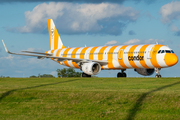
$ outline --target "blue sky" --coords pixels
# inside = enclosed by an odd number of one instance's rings
[[[130,44],[138,44],[155,43],[157,42],[161,44],[167,45],[174,50],[178,57],[180,58],[180,5],[180,1],[176,0],[123,0],[65,0],[28,0],[25,2],[22,0],[2,0],[0,3],[0,36],[4,41],[9,50],[15,52],[19,52],[22,50],[27,50],[43,52],[50,49],[49,42],[49,38],[47,28],[47,19],[52,18],[56,25],[64,45],[68,47],[89,46],[94,46]],[[64,67],[49,59],[39,60],[33,57],[10,55],[6,53],[2,44],[0,44],[0,75],[14,77],[28,77],[32,75],[45,74],[52,74],[56,76],[56,70]],[[179,63],[173,67],[162,69],[160,72],[163,77],[173,77],[175,76],[180,77],[179,71],[180,67]],[[106,70],[100,72],[99,77],[116,77],[118,70]],[[128,77],[140,77],[137,73],[132,70],[127,70]]]

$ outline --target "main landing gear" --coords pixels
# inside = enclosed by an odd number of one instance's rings
[[[82,77],[91,77],[91,75],[89,75],[83,72],[82,75]]]
[[[156,74],[155,78],[156,77],[157,78],[161,78],[160,72],[158,72],[162,69],[158,68],[155,68]]]
[[[122,71],[118,73],[117,76],[118,77],[127,77],[126,73],[124,71],[126,70],[120,70]]]

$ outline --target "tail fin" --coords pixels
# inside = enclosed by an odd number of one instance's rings
[[[57,30],[55,25],[52,19],[49,19],[47,20],[48,24],[49,37],[50,43],[50,49],[52,50],[57,49],[66,48],[63,44]]]

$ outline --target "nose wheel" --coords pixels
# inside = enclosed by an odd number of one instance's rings
[[[158,68],[155,68],[156,74],[155,78],[156,77],[157,78],[161,78],[160,72],[158,72],[162,69]]]
[[[125,70],[120,71],[122,72],[118,72],[117,77],[117,78],[120,77],[127,77],[126,73],[124,72]]]

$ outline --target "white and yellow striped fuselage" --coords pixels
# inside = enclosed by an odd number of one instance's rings
[[[50,50],[45,53],[52,53],[54,57],[55,56],[60,57],[74,58],[90,60],[104,60],[108,61],[108,64],[106,65],[101,66],[101,69],[121,69],[142,68],[147,68],[145,69],[154,68],[162,68],[172,66],[177,63],[178,59],[177,57],[172,50],[168,47],[163,45],[157,44],[147,44],[145,45],[128,45],[106,46],[98,47],[100,46],[92,47],[80,47],[66,48],[51,50]],[[63,65],[68,66],[66,67],[80,68],[77,64],[77,63],[71,60],[57,61],[56,59],[52,59]],[[159,50],[166,51],[162,53],[158,53]]]

